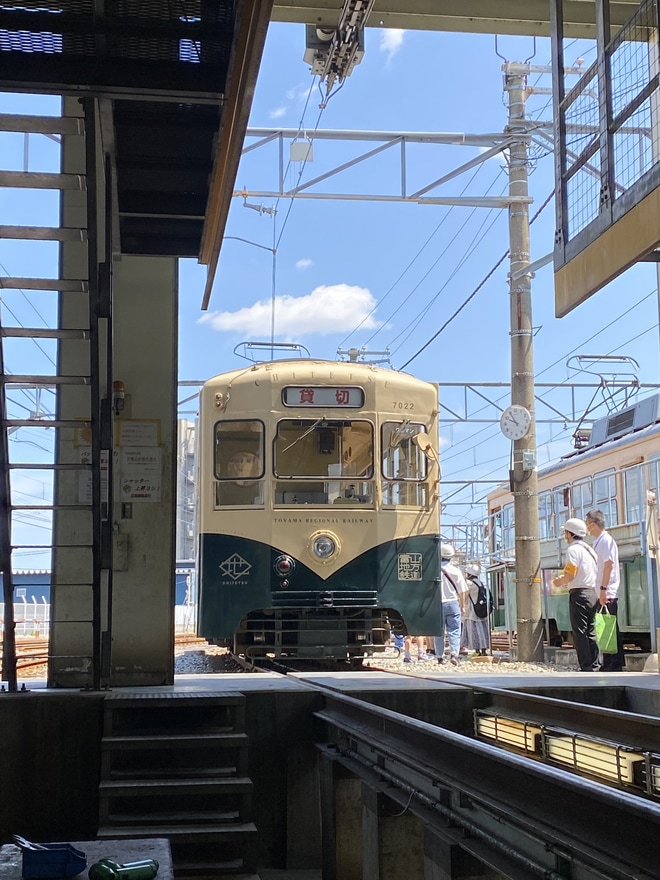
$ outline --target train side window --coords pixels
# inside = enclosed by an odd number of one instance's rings
[[[539,517],[540,539],[545,540],[555,537],[553,503],[552,492],[549,491],[539,494]]]
[[[229,420],[216,423],[215,428],[214,459],[214,473],[216,481],[215,503],[216,507],[229,506],[264,505],[263,479],[264,475],[264,424],[257,420]]]
[[[643,468],[640,466],[635,466],[624,469],[623,473],[624,503],[625,523],[640,523],[643,517],[643,505],[642,498],[645,497],[643,491]]]
[[[563,535],[563,526],[567,519],[571,517],[570,506],[571,501],[570,497],[571,493],[569,486],[563,486],[554,490],[554,505],[555,525],[556,535]]]
[[[589,478],[572,485],[572,494],[574,515],[579,518],[584,520],[587,512],[594,508],[593,480]]]
[[[594,476],[594,506],[603,511],[606,521],[610,526],[618,524],[618,513],[616,493],[616,477],[614,469],[599,473]]]
[[[515,512],[513,503],[509,503],[504,505],[502,509],[501,523],[502,535],[502,549],[508,555],[515,553]]]

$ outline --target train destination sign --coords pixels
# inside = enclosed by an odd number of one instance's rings
[[[284,406],[303,407],[348,408],[361,408],[364,404],[364,391],[361,387],[353,386],[325,386],[306,385],[304,386],[287,386],[283,389],[282,396]]]

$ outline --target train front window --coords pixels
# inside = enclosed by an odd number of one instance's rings
[[[426,507],[428,500],[428,487],[426,481],[428,469],[428,462],[425,454],[414,442],[413,438],[426,430],[424,424],[404,422],[384,422],[381,429],[383,492],[383,505]]]
[[[215,426],[214,461],[215,489],[215,507],[229,506],[264,505],[264,424],[256,420],[218,422]]]
[[[319,419],[284,419],[279,422],[273,447],[274,474],[276,478],[274,504],[279,505],[323,505],[336,504],[373,506],[374,493],[373,480],[374,473],[373,452],[374,441],[372,424],[367,420]]]

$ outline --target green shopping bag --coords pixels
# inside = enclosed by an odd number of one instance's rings
[[[604,606],[595,614],[595,633],[598,646],[602,653],[607,654],[614,654],[618,653],[617,635],[616,616],[609,613],[608,608]]]

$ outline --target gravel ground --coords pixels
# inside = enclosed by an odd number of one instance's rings
[[[416,674],[444,675],[485,674],[510,674],[533,673],[554,674],[564,672],[575,672],[579,670],[578,665],[558,665],[554,663],[531,663],[511,661],[506,653],[496,652],[491,656],[478,658],[474,655],[460,658],[458,665],[454,666],[449,663],[438,664],[436,658],[431,655],[428,660],[418,661],[413,651],[411,663],[403,663],[403,656],[391,657],[386,654],[366,661],[365,665],[377,666],[381,668]]]
[[[427,661],[418,661],[413,652],[413,661],[408,664],[403,662],[403,654],[397,657],[393,650],[365,660],[365,665],[400,672],[417,675],[436,675],[495,674],[500,675],[504,674],[539,673],[550,674],[579,671],[577,665],[558,665],[551,663],[527,663],[510,661],[507,654],[496,652],[493,657],[479,659],[461,658],[457,667],[447,663],[440,665],[432,655]],[[175,659],[175,674],[186,674],[221,673],[225,671],[226,649],[209,647],[202,649],[186,650],[178,654]]]

